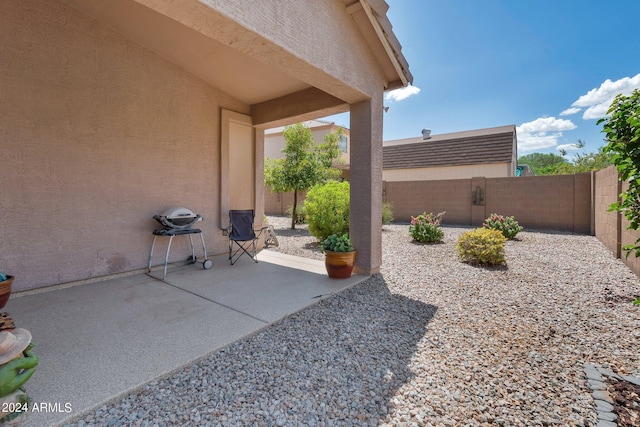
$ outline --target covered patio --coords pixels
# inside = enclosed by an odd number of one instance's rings
[[[137,0],[7,0],[0,15],[0,54],[4,67],[0,82],[0,148],[5,166],[0,169],[3,190],[0,195],[1,272],[14,276],[11,301],[5,307],[19,327],[30,330],[40,365],[26,387],[33,401],[51,405],[51,412],[31,414],[26,425],[43,425],[59,421],[185,364],[296,311],[324,296],[380,271],[382,260],[381,227],[383,93],[412,83],[412,77],[386,14],[388,6],[384,0],[251,1],[250,7],[242,2]],[[351,238],[357,250],[356,275],[350,281],[334,282],[318,272],[318,264],[263,257],[258,266],[246,260],[233,268],[226,265],[226,256],[215,257],[213,270],[204,271],[196,266],[170,273],[164,282],[145,275],[155,222],[152,217],[174,206],[186,207],[205,219],[199,223],[209,256],[226,254],[229,209],[254,209],[257,229],[262,225],[264,209],[264,129],[349,111],[351,124]],[[168,263],[180,263],[189,251],[186,242],[175,242]]]
[[[149,274],[136,274],[100,282],[42,292],[27,293],[10,299],[5,309],[11,313],[16,325],[32,332],[40,362],[35,374],[25,387],[34,403],[48,405],[48,410],[28,413],[24,426],[37,426],[57,424],[129,392],[139,386],[187,365],[241,338],[254,333],[333,294],[366,280],[366,276],[354,275],[350,279],[336,280],[327,277],[322,262],[264,250],[259,255],[260,262],[256,264],[247,257],[243,257],[232,267],[224,256],[215,257],[213,270],[203,270],[199,264],[173,267],[163,282],[161,269]]]
[[[368,276],[379,271],[381,263],[380,217],[382,194],[382,132],[383,92],[410,84],[412,77],[386,14],[388,6],[383,0],[261,1],[246,6],[241,2],[118,0],[105,2],[89,0],[9,0],[0,17],[0,57],[6,58],[0,85],[0,148],[7,165],[0,172],[5,190],[0,195],[0,238],[4,244],[0,271],[15,276],[14,291],[23,291],[144,270],[155,224],[152,217],[173,206],[183,206],[201,215],[206,246],[213,255],[225,252],[227,242],[221,230],[227,227],[229,209],[254,209],[259,227],[264,213],[264,129],[350,111],[352,208],[351,236],[358,251],[356,270]],[[181,260],[178,250],[170,262]]]

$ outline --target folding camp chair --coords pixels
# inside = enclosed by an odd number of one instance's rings
[[[227,232],[229,239],[229,259],[232,266],[244,254],[249,255],[257,264],[257,250],[256,243],[262,232],[269,227],[263,227],[258,230],[254,230],[254,224],[255,210],[230,210],[229,213],[230,224]],[[234,245],[237,246],[234,251]]]

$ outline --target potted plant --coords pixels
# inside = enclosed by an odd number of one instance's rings
[[[5,273],[0,272],[0,309],[5,306],[10,296],[11,291],[11,287],[15,276],[7,275],[3,274]]]
[[[329,277],[334,278],[350,278],[354,265],[356,252],[347,234],[332,234],[323,241],[322,245],[325,255],[325,265]]]

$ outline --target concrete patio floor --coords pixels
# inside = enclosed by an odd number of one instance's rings
[[[40,363],[34,375],[24,386],[35,404],[48,406],[45,411],[29,413],[22,426],[58,425],[106,402],[117,398],[146,383],[191,363],[231,343],[256,332],[281,319],[321,300],[329,294],[343,290],[365,280],[365,276],[354,275],[350,279],[338,280],[327,278],[322,262],[264,250],[259,255],[259,264],[244,256],[232,267],[225,256],[215,257],[213,269],[203,270],[201,264],[173,267],[163,282],[161,269],[150,274],[141,274],[38,293],[13,296],[3,310],[9,312],[17,326],[31,331]]]

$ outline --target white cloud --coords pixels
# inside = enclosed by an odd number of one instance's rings
[[[577,113],[581,111],[581,108],[573,107],[572,107],[565,110],[560,113],[560,116],[572,115]]]
[[[543,133],[557,131],[562,131],[575,129],[577,126],[569,120],[563,119],[557,119],[554,117],[542,117],[530,122],[524,123],[517,127],[518,131],[529,133]]]
[[[592,106],[586,109],[583,115],[583,119],[587,120],[592,119],[597,119],[605,117],[612,101],[613,101],[613,97],[610,102],[607,102]]]
[[[554,117],[542,117],[530,122],[524,123],[517,127],[518,151],[532,151],[537,149],[541,149],[553,147],[558,144],[558,139],[562,137],[564,131],[575,129],[577,126],[569,120],[563,119],[558,119]]]
[[[560,151],[564,150],[565,151],[572,151],[580,149],[580,148],[577,144],[573,143],[569,143],[571,144],[562,144],[557,146],[556,149],[556,150]]]
[[[405,87],[393,90],[385,94],[385,100],[400,101],[417,94],[420,92],[420,88],[410,85]]]
[[[603,82],[600,87],[592,89],[585,94],[581,96],[572,104],[572,108],[564,111],[561,115],[567,111],[572,111],[576,108],[586,108],[582,118],[586,120],[605,117],[608,109],[613,100],[618,94],[622,94],[626,96],[630,95],[634,89],[640,89],[640,73],[632,77],[625,77],[615,81],[608,79]]]

